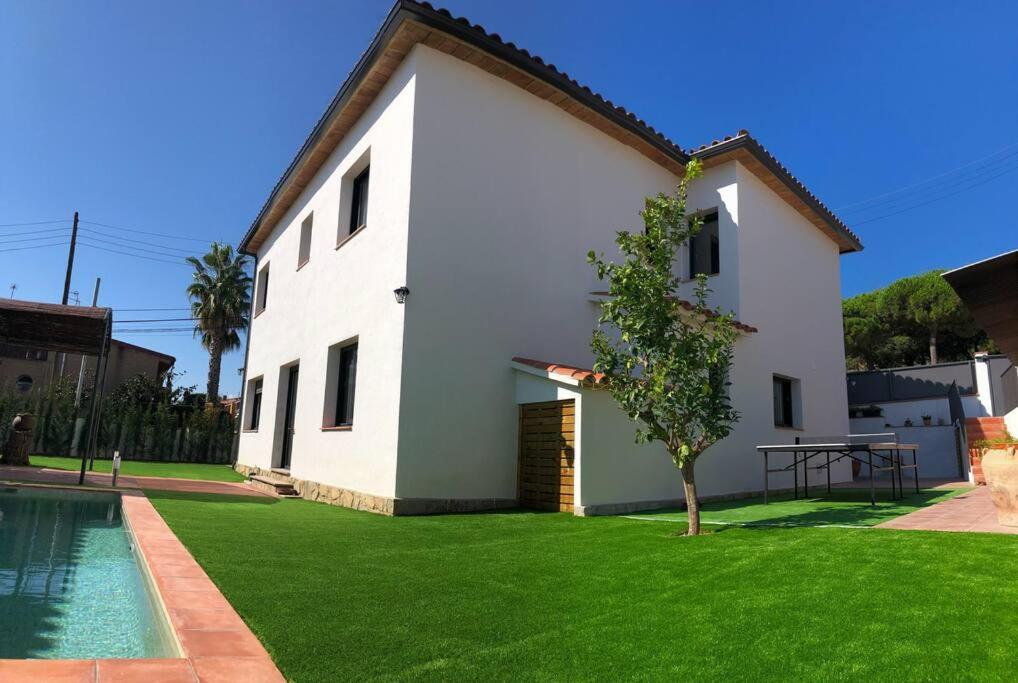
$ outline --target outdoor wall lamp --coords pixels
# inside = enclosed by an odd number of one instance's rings
[[[395,299],[398,304],[404,304],[409,294],[410,290],[404,285],[394,290]]]

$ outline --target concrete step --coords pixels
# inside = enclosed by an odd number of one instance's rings
[[[275,495],[282,497],[300,497],[290,482],[275,478],[270,476],[257,475],[253,475],[248,478],[246,483],[253,488]]]

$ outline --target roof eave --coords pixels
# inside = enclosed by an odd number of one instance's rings
[[[691,152],[693,158],[704,160],[729,154],[739,149],[744,149],[750,153],[775,177],[791,191],[818,216],[837,233],[840,239],[838,242],[840,254],[862,251],[864,247],[859,239],[837,216],[821,203],[766,150],[750,135],[742,134],[732,138]]]
[[[672,160],[684,166],[691,158],[680,147],[639,119],[597,95],[542,60],[511,43],[502,42],[497,34],[488,34],[481,26],[472,26],[466,21],[453,18],[451,14],[411,0],[397,0],[370,44],[275,186],[239,245],[238,252],[253,256],[257,254],[248,246],[262,227],[263,221],[282,191],[292,182],[294,173],[320,142],[334,118],[338,116],[404,21],[410,20],[450,35],[497,58],[561,91],[630,133],[635,135]]]

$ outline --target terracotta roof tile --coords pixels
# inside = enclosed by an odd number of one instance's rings
[[[733,320],[734,326],[740,331],[751,334],[759,332],[757,327],[743,323],[738,320]],[[677,303],[686,310],[691,312],[695,310],[695,305],[690,301],[683,299],[677,299]],[[718,312],[707,308],[706,313],[706,318],[712,318],[718,316]],[[605,291],[594,291],[589,294],[596,296],[610,296],[609,292]]]
[[[603,383],[606,377],[603,373],[596,373],[589,369],[584,369],[562,364],[553,363],[520,357],[513,357],[513,362],[529,366],[550,373],[573,379],[588,384],[599,384]]]

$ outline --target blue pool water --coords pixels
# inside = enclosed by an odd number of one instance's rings
[[[164,619],[155,603],[133,549],[133,539],[121,516],[120,495],[22,487],[0,488],[0,658],[32,658],[63,659],[177,657]]]

